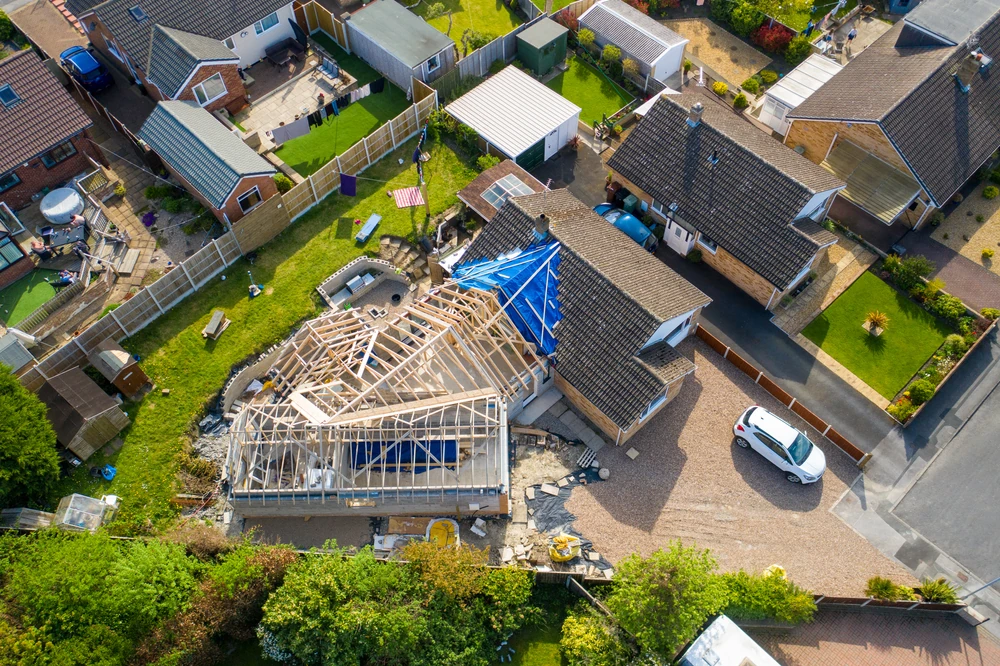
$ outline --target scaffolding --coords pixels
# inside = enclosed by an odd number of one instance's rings
[[[226,467],[233,504],[245,515],[318,515],[463,512],[506,513],[509,476],[507,412],[536,394],[547,364],[513,324],[493,293],[464,290],[453,284],[437,288],[406,307],[399,316],[387,321],[353,310],[331,312],[306,323],[283,348],[268,372],[270,388],[245,405],[233,424]]]

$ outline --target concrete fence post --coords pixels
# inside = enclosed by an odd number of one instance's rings
[[[147,288],[146,291],[147,294],[151,299],[154,303],[161,314],[163,314],[166,312],[149,288]]]
[[[791,410],[796,402],[796,400],[793,396],[791,400],[791,401],[787,406],[787,408]]]
[[[218,245],[217,239],[213,239],[212,243],[216,250],[224,267],[226,264],[225,257],[221,251]],[[229,232],[232,233],[235,240],[235,231]],[[237,244],[239,248],[239,246],[237,240]],[[242,249],[240,252],[242,253]]]
[[[124,333],[125,337],[129,337],[130,333],[115,313],[114,310],[110,310],[109,314],[119,327]]]
[[[762,378],[764,374],[763,371],[760,371],[755,381],[755,383],[759,384],[760,383],[760,379]]]
[[[366,167],[367,166],[371,166],[372,162],[369,151],[367,140],[367,135],[363,139],[363,146],[365,151],[367,163]]]
[[[310,186],[313,197],[313,202],[318,202],[320,201],[313,179],[313,175],[311,174],[306,178]]]
[[[828,432],[831,430],[832,426],[828,424],[824,430],[822,434],[824,437],[827,436]]]
[[[723,352],[723,357],[724,359],[728,358],[728,355],[730,351],[730,348],[727,346],[724,353]]]
[[[184,263],[185,262],[181,262],[178,264],[184,273],[192,287],[192,289],[196,290],[197,286],[191,277]]]

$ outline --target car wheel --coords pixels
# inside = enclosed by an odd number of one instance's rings
[[[736,444],[742,448],[749,448],[750,444],[747,440],[741,437],[736,437],[735,440]]]
[[[793,473],[786,474],[786,479],[790,482],[796,484],[801,484],[802,482],[801,478],[797,475]]]

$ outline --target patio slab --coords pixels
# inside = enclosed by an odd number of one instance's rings
[[[341,77],[335,81],[322,73],[316,66],[299,74],[293,79],[258,99],[248,107],[237,113],[234,118],[246,132],[251,132],[273,129],[283,122],[289,123],[322,107],[317,97],[321,92],[324,96],[325,104],[350,91],[356,82],[355,78],[341,70]],[[252,92],[257,86],[256,82],[251,88]]]

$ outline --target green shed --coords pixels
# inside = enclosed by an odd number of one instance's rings
[[[517,45],[518,59],[537,75],[546,75],[556,64],[565,60],[567,53],[567,40],[568,30],[554,21],[546,17],[537,22],[517,35]]]

